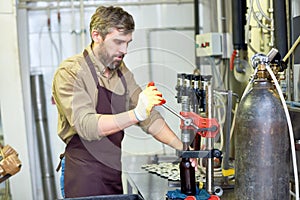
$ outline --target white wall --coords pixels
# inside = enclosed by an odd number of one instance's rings
[[[134,40],[130,45],[128,54],[125,59],[128,66],[135,74],[138,82],[144,87],[150,79],[156,82],[171,105],[176,107],[175,90],[177,72],[192,72],[194,68],[194,43],[193,36],[194,32],[191,28],[193,27],[193,4],[188,5],[163,5],[139,6],[123,7],[134,16],[136,24],[136,30],[134,34]],[[70,34],[73,32],[80,32],[80,13],[77,9],[73,14],[71,9],[61,9],[61,34],[59,32],[59,25],[56,18],[57,10],[50,10],[52,37],[55,43],[51,43],[50,35],[47,29],[47,10],[29,12],[29,17],[30,59],[32,71],[42,71],[45,76],[45,86],[48,92],[49,108],[49,119],[54,119],[49,122],[52,135],[55,135],[56,127],[56,113],[55,106],[51,104],[50,88],[53,74],[58,65],[58,57],[55,49],[54,44],[58,47],[59,51],[63,59],[76,53],[81,52],[83,47],[79,43],[81,35]],[[125,151],[135,153],[153,153],[156,151],[161,152],[162,148],[161,144],[157,144],[153,139],[142,132],[134,128],[129,128],[127,136],[124,141],[124,147]],[[95,9],[90,7],[85,9],[85,23],[84,27],[88,32],[89,20]],[[190,28],[186,30],[172,30],[167,31],[166,28],[182,28],[185,27]],[[176,119],[176,124],[173,124],[174,129],[178,128],[178,119],[171,116],[172,121]],[[139,140],[134,139],[135,136],[139,138],[146,138],[146,145]],[[60,34],[63,38],[63,42],[61,47],[59,47],[59,40]],[[86,36],[86,46],[90,41],[88,33]],[[151,50],[151,60],[149,60],[149,43]],[[152,77],[149,77],[149,71],[152,71]],[[155,31],[151,28],[160,28]],[[175,19],[179,14],[180,18]],[[171,115],[169,112],[164,114]],[[135,141],[133,146],[132,141]]]
[[[16,26],[16,9],[13,0],[0,1],[0,19],[5,28],[1,33],[1,57],[0,61],[2,69],[0,80],[1,84],[0,101],[3,124],[3,131],[5,135],[5,141],[15,147],[19,152],[24,165],[21,172],[11,179],[13,199],[43,199],[40,165],[37,161],[38,157],[36,140],[33,129],[34,125],[31,114],[30,89],[28,82],[30,74],[37,73],[42,73],[44,77],[46,97],[52,159],[54,167],[58,164],[58,156],[64,149],[64,145],[56,135],[57,119],[56,107],[51,103],[51,85],[54,72],[61,61],[66,58],[81,51],[90,41],[88,34],[89,20],[96,7],[86,7],[81,11],[77,8],[61,8],[61,25],[57,19],[57,9],[28,10],[25,14],[23,10],[19,20],[19,32]],[[179,111],[180,107],[175,98],[176,92],[175,88],[177,73],[192,73],[195,61],[194,24],[194,11],[193,4],[181,4],[170,4],[134,6],[123,6],[123,8],[133,15],[136,23],[136,30],[134,34],[134,40],[130,46],[128,54],[125,59],[128,66],[135,74],[136,80],[143,88],[150,80],[154,81],[165,97],[169,106]],[[142,154],[175,153],[172,149],[162,145],[136,127],[126,128],[126,135],[123,144],[125,154]],[[180,137],[179,120],[168,111],[158,108],[171,127]],[[59,184],[59,173],[54,172],[58,195],[60,195]],[[17,31],[21,36],[22,46],[18,46],[17,39]],[[51,20],[51,30],[48,32],[47,21],[49,15]],[[48,6],[52,3],[42,2],[38,5]],[[207,13],[209,9],[199,8]],[[86,35],[81,31],[83,28],[87,31]],[[22,67],[20,70],[19,57],[22,63]],[[202,23],[206,22],[204,18],[200,18]]]
[[[193,4],[175,4],[173,5],[122,6],[123,8],[133,15],[136,23],[136,30],[134,34],[134,40],[130,45],[128,53],[125,60],[129,68],[134,72],[137,82],[144,87],[150,79],[154,81],[163,94],[167,101],[168,105],[178,110],[180,108],[175,99],[176,91],[175,89],[177,74],[183,72],[188,73],[192,73],[195,61],[194,60],[194,31],[192,28],[194,25]],[[64,145],[57,136],[56,131],[57,114],[55,105],[51,105],[51,85],[53,75],[60,61],[74,54],[82,52],[83,48],[91,42],[88,33],[89,20],[96,7],[85,7],[83,16],[78,8],[65,8],[60,10],[61,14],[61,24],[58,23],[57,16],[57,10],[33,10],[28,12],[28,19],[30,62],[30,67],[31,73],[40,72],[44,74],[47,104],[48,120],[54,167],[58,162],[58,156],[64,149]],[[123,154],[152,154],[165,153],[169,154],[174,153],[174,150],[164,146],[142,131],[137,127],[132,127],[127,129],[123,144]],[[180,137],[179,120],[169,112],[159,108],[159,109],[171,127]],[[36,175],[38,180],[35,186],[35,190],[40,191],[42,187],[38,178],[40,175],[37,171]],[[51,22],[51,32],[48,31],[47,22],[48,16],[50,16]],[[87,29],[87,34],[83,35],[84,39],[84,43],[82,46],[82,28]],[[59,174],[55,172],[57,187],[59,186]],[[183,30],[167,30],[170,28],[185,29]],[[84,19],[84,28],[81,24],[81,19]],[[37,197],[43,195],[38,191]],[[35,164],[37,170],[39,166]],[[59,194],[59,188],[57,190]]]
[[[21,75],[20,69],[18,37],[17,32],[17,27],[16,6],[13,0],[10,1],[6,0],[4,1],[0,1],[0,15],[1,33],[0,42],[1,46],[0,51],[0,66],[1,70],[0,77],[0,104],[4,138],[4,144],[9,144],[19,153],[19,157],[22,163],[21,171],[9,179],[13,199],[33,200],[33,194],[31,174],[31,167],[29,159],[30,152],[28,150],[28,145],[27,130],[25,113],[24,92],[23,94]]]
[[[64,150],[64,145],[56,135],[56,121],[57,115],[55,106],[51,102],[51,84],[54,71],[62,60],[82,50],[90,41],[88,34],[89,20],[96,7],[86,7],[81,11],[77,7],[61,8],[61,25],[57,19],[57,9],[48,9],[47,6],[55,5],[46,1],[38,3],[44,9],[28,11],[28,21],[25,17],[20,24],[28,24],[28,52],[20,51],[17,41],[16,14],[14,0],[0,0],[0,23],[3,27],[0,33],[1,46],[0,61],[1,65],[0,82],[0,101],[3,129],[5,136],[5,142],[9,143],[19,151],[23,166],[22,171],[10,180],[14,199],[41,199],[42,193],[41,175],[38,162],[34,162],[37,158],[36,145],[33,138],[32,127],[34,123],[30,123],[30,113],[24,111],[31,110],[29,102],[24,101],[29,96],[28,82],[22,80],[20,73],[43,73],[45,82],[50,140],[53,165],[57,166],[59,154]],[[183,72],[190,73],[194,70],[195,56],[194,30],[189,29],[194,26],[194,11],[193,4],[177,4],[123,6],[123,8],[132,14],[136,23],[136,30],[134,34],[134,41],[130,45],[128,54],[125,59],[128,66],[135,74],[136,80],[144,87],[149,80],[154,81],[165,97],[169,106],[179,110],[181,106],[176,103],[175,95],[176,75]],[[126,128],[126,135],[123,144],[125,154],[142,154],[173,153],[173,150],[159,143],[136,127]],[[214,23],[217,17],[216,13],[211,11],[210,3],[214,0],[202,0],[200,8],[200,22],[203,27],[201,33],[216,31],[217,23]],[[176,133],[180,134],[179,120],[168,111],[158,108]],[[27,71],[20,68],[19,57],[28,59],[29,65]],[[59,195],[59,174],[55,172],[56,188]],[[51,30],[48,32],[47,21],[49,15],[51,20]],[[27,34],[21,28],[18,34]],[[62,4],[69,4],[69,1],[61,1]],[[258,38],[256,34],[252,34],[253,38]],[[87,30],[87,35],[80,31]],[[174,27],[178,30],[169,30]]]

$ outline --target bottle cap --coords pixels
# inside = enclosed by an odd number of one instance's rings
[[[220,200],[219,196],[215,195],[211,195],[209,199],[207,200]]]
[[[195,200],[197,199],[193,196],[188,196],[183,200]]]

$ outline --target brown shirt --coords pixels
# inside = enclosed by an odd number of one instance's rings
[[[55,73],[52,86],[52,94],[57,106],[58,114],[58,136],[66,143],[68,143],[74,134],[78,133],[83,138],[87,140],[97,140],[102,139],[98,132],[98,120],[101,115],[96,113],[96,106],[98,102],[97,96],[98,92],[96,85],[89,68],[84,58],[82,53],[81,53],[63,61]],[[90,44],[86,49],[95,67],[100,85],[117,94],[124,94],[125,89],[116,71],[113,71],[109,77],[104,76],[105,67],[95,57],[90,46]],[[137,84],[132,73],[123,62],[119,68],[125,78],[127,84],[126,99],[126,108],[129,110],[135,108],[138,101],[138,95],[142,90]],[[149,127],[156,119],[161,118],[161,115],[153,109],[149,118],[139,124],[145,132]]]

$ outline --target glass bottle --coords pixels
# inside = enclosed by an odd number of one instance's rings
[[[183,194],[190,195],[195,195],[196,193],[196,188],[195,173],[195,169],[192,165],[189,159],[190,158],[182,158],[180,164],[180,173],[181,187],[181,191]]]

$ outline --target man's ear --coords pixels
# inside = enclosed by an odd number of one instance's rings
[[[94,31],[96,30],[92,31],[92,38],[95,43],[98,43],[103,41],[103,40],[101,36],[98,31]]]

